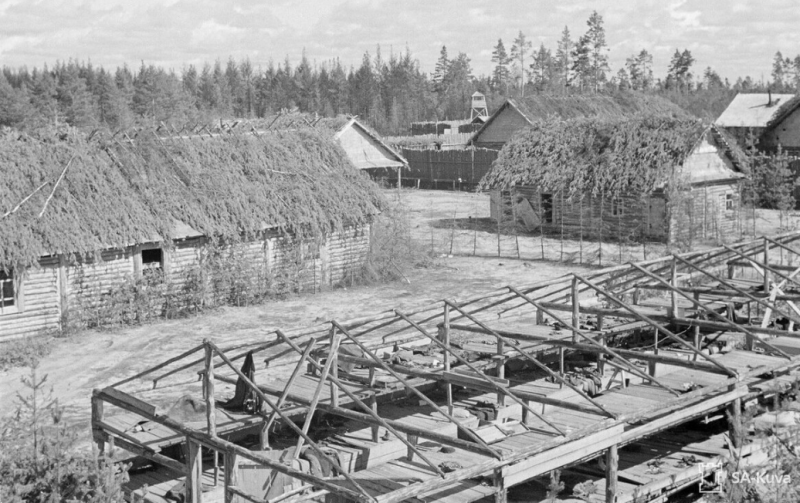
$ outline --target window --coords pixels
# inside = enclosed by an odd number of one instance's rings
[[[0,270],[0,314],[7,310],[16,306],[16,301],[15,288],[13,276],[13,271],[7,271]]]
[[[320,243],[316,241],[308,241],[302,244],[302,248],[303,260],[315,260],[320,258]]]
[[[553,198],[552,194],[541,194],[540,199],[541,205],[542,219],[543,223],[553,223]]]
[[[622,216],[623,214],[623,206],[622,202],[618,199],[613,199],[612,202],[612,216]]]
[[[728,192],[725,196],[725,205],[724,207],[726,211],[732,211],[734,208],[734,194]]]
[[[161,248],[153,248],[149,249],[141,249],[142,269],[143,274],[150,274],[163,271],[163,252]]]

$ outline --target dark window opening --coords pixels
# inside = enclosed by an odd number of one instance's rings
[[[153,270],[157,269],[159,270],[163,268],[163,254],[162,249],[158,248],[151,249],[146,249],[142,250],[141,254],[142,260],[142,265],[144,270]]]
[[[730,193],[727,193],[725,199],[725,210],[728,211],[732,211],[734,208],[734,195]]]
[[[623,212],[623,206],[620,200],[616,199],[612,199],[612,216],[622,216]]]
[[[15,287],[13,279],[13,272],[7,272],[0,270],[0,309],[15,306]]]
[[[310,242],[306,242],[303,247],[303,259],[308,260],[315,260],[320,258],[320,244],[315,241]]]
[[[553,223],[553,198],[552,194],[541,194],[540,198],[541,204],[542,218],[543,222],[548,224]]]

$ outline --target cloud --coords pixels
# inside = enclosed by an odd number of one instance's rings
[[[653,54],[656,73],[663,75],[674,49],[690,48],[700,69],[710,65],[725,77],[769,75],[772,57],[777,49],[793,56],[800,46],[800,12],[794,0],[735,1],[711,0],[701,2],[650,0],[586,0],[555,4],[548,0],[496,0],[491,5],[479,0],[239,0],[228,2],[217,0],[0,0],[0,57],[6,66],[34,66],[72,58],[107,66],[126,64],[137,67],[140,61],[179,69],[186,65],[248,56],[255,65],[285,59],[298,60],[304,48],[309,59],[319,62],[338,57],[345,65],[359,65],[366,50],[374,55],[379,44],[383,56],[409,48],[425,70],[432,71],[442,45],[447,46],[451,56],[464,51],[471,57],[475,73],[491,73],[491,50],[501,37],[509,49],[519,30],[535,43],[554,49],[564,27],[568,25],[574,40],[586,31],[586,20],[595,9],[603,16],[613,73],[631,55],[644,48]]]

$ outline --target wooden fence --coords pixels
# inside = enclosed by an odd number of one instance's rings
[[[402,154],[408,161],[410,169],[403,173],[403,185],[429,189],[456,190],[473,190],[484,176],[491,168],[493,162],[497,157],[498,152],[494,150],[480,149],[438,151],[438,150],[423,150],[403,149]]]

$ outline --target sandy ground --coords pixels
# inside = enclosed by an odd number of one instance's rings
[[[194,346],[207,338],[224,347],[263,340],[272,328],[288,329],[310,326],[332,319],[345,320],[395,308],[406,309],[428,305],[445,298],[456,299],[468,297],[511,284],[527,284],[552,278],[573,271],[585,271],[587,266],[540,260],[543,246],[546,258],[559,259],[563,255],[560,240],[528,236],[500,235],[502,259],[497,257],[497,232],[485,223],[489,213],[488,195],[439,191],[387,190],[387,196],[404,207],[414,237],[423,248],[433,249],[437,258],[427,268],[413,268],[403,271],[408,280],[373,286],[359,286],[312,295],[298,296],[257,306],[221,308],[195,317],[109,331],[93,330],[55,341],[52,353],[40,362],[39,376],[46,374],[60,405],[66,408],[66,420],[81,429],[83,438],[88,439],[91,389],[103,387],[143,370]],[[19,379],[29,373],[28,369],[14,368],[0,373],[0,416],[11,413],[16,407],[15,395],[24,389]],[[758,230],[773,234],[787,229],[778,229],[777,215],[773,212],[758,210]],[[633,250],[623,249],[623,260],[641,260],[645,251],[638,247]],[[604,267],[621,251],[612,245],[604,245]],[[579,261],[575,254],[578,243],[564,244],[565,258]],[[648,253],[656,257],[664,249],[653,246]],[[516,258],[517,242],[522,259]]]
[[[104,387],[152,366],[194,346],[208,338],[222,347],[263,340],[272,327],[288,329],[313,325],[332,319],[344,320],[367,315],[395,307],[405,309],[431,304],[446,298],[460,299],[511,284],[527,284],[555,277],[576,270],[576,266],[542,262],[528,262],[514,258],[445,256],[436,258],[430,267],[403,271],[408,280],[373,286],[359,286],[311,295],[298,296],[257,306],[221,308],[195,317],[115,330],[91,330],[54,342],[52,353],[40,361],[39,376],[46,374],[60,405],[65,407],[67,421],[80,427],[84,438],[88,439],[91,389]],[[404,191],[403,196],[414,233],[419,238],[431,235],[431,224],[455,208],[465,211],[471,206],[488,208],[488,204],[480,204],[480,196],[439,192]],[[14,411],[16,393],[25,390],[19,379],[29,373],[27,369],[15,368],[0,373],[0,416]],[[433,238],[442,241],[449,236],[449,230],[433,228]],[[491,240],[492,235],[481,233],[480,239]],[[434,212],[428,211],[431,202],[437,205]]]

